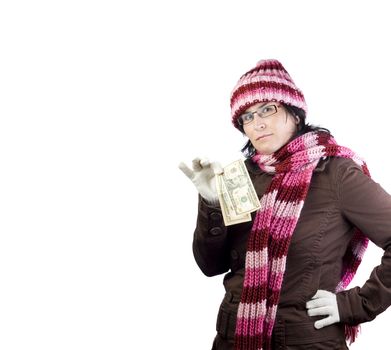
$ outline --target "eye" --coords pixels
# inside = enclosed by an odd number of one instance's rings
[[[246,123],[252,121],[254,117],[252,113],[246,113],[242,115],[241,118],[244,123]]]
[[[274,111],[274,106],[265,106],[261,108],[260,109],[260,113],[265,114],[272,113],[270,112]]]

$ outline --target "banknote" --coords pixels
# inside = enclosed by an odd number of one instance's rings
[[[251,215],[247,213],[248,214],[241,214],[237,215],[231,201],[227,190],[224,182],[221,175],[216,175],[216,185],[219,198],[220,206],[222,210],[223,218],[225,225],[227,226],[244,222],[251,221]]]
[[[238,160],[225,167],[223,174],[216,176],[216,186],[223,215],[224,221],[226,226],[248,221],[251,221],[251,217],[250,213],[255,211],[260,208],[260,203],[257,195],[243,160]]]

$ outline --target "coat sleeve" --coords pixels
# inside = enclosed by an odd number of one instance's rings
[[[372,320],[391,305],[391,196],[379,185],[362,172],[359,166],[352,161],[337,170],[337,183],[338,199],[341,211],[345,218],[362,231],[371,241],[384,250],[380,265],[374,268],[369,278],[362,287],[356,287],[337,293],[337,299],[340,316],[340,321],[347,324],[354,325]]]
[[[227,229],[223,221],[221,210],[219,206],[214,206],[207,204],[199,195],[199,203],[197,223],[193,239],[193,253],[196,261],[203,273],[207,276],[214,276],[229,271],[229,253],[227,238]]]

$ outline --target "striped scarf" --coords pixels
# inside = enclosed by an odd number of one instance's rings
[[[271,350],[271,338],[276,316],[285,269],[289,245],[307,195],[313,171],[322,157],[340,157],[349,158],[361,166],[364,173],[370,177],[366,164],[350,149],[338,145],[330,134],[323,132],[310,132],[296,138],[272,155],[254,155],[253,160],[263,171],[274,174],[271,184],[265,192],[261,199],[261,209],[257,212],[248,241],[245,265],[245,273],[242,293],[237,315],[235,337],[235,350]],[[353,278],[368,244],[368,239],[356,228],[354,234],[343,259],[343,269],[340,282],[337,287],[335,293],[345,289]],[[345,326],[346,338],[353,341],[358,331],[357,327]]]

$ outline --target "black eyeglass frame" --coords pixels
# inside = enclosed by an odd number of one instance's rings
[[[278,112],[278,108],[281,108],[282,107],[276,104],[265,104],[261,106],[254,112],[249,112],[242,114],[238,117],[238,124],[242,126],[245,125],[252,123],[254,120],[255,119],[254,114],[257,114],[261,119],[267,118],[277,113]],[[270,112],[272,113],[267,113],[267,115],[263,115],[263,114],[260,110],[265,108],[266,107],[274,107],[274,111]],[[244,122],[243,119],[244,116],[250,116],[251,114],[251,120]]]

